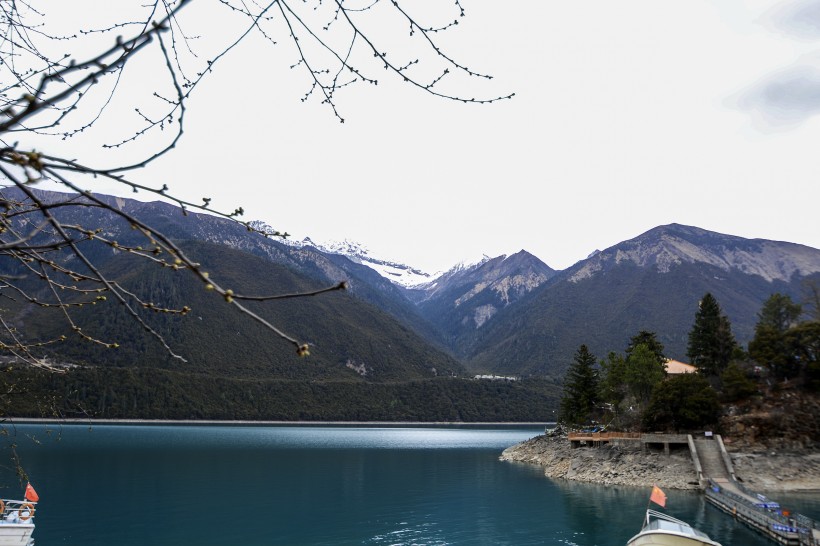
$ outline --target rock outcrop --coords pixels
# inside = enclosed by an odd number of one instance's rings
[[[765,451],[761,452],[750,452],[730,453],[737,478],[748,488],[753,491],[820,491],[820,453],[802,451],[796,452]]]
[[[756,396],[725,408],[726,415],[721,419],[721,427],[725,443],[730,451],[758,453],[812,453],[820,449],[820,395],[807,392],[790,383],[782,383],[762,396]]]
[[[671,489],[698,489],[697,473],[688,450],[674,450],[667,456],[661,451],[651,451],[644,452],[615,445],[606,445],[599,447],[582,447],[571,449],[567,437],[542,435],[506,449],[501,455],[500,460],[537,464],[543,466],[547,477],[611,485],[659,486]]]
[[[573,449],[565,436],[541,435],[506,449],[499,458],[504,461],[515,461],[543,466],[546,477],[610,485],[658,486],[670,489],[699,489],[694,464],[688,450],[674,450],[667,456],[661,451],[646,451],[629,449],[615,445],[606,445],[599,447],[581,447]],[[820,490],[820,453],[808,450],[794,451],[770,451],[758,449],[754,451],[730,452],[736,475],[745,486],[754,491],[811,491]]]

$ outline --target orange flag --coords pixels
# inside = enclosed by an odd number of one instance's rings
[[[650,496],[650,501],[655,503],[661,506],[661,507],[665,507],[666,501],[666,496],[664,492],[657,486],[653,486],[652,492]]]
[[[25,500],[33,502],[39,502],[39,497],[32,485],[28,483],[26,488],[25,495]]]

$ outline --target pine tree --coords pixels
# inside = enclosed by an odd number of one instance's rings
[[[574,356],[574,362],[567,371],[564,381],[564,389],[561,404],[560,420],[567,424],[582,424],[589,420],[593,414],[598,400],[598,386],[599,380],[598,371],[595,367],[596,358],[588,349],[586,345],[581,345]]]
[[[615,414],[619,413],[622,403],[628,394],[626,382],[626,360],[623,355],[618,354],[613,351],[608,354],[607,358],[601,361],[600,380],[600,398],[602,402],[610,405],[612,410]]]
[[[758,315],[758,327],[770,327],[782,333],[797,324],[803,310],[801,305],[792,301],[789,296],[778,293],[774,293],[765,301]]]
[[[820,321],[814,321],[804,322],[789,330],[786,335],[786,343],[795,356],[799,366],[798,371],[801,377],[804,388],[814,392],[820,392]]]
[[[662,382],[653,392],[649,406],[644,414],[643,421],[645,429],[654,430],[689,431],[717,423],[719,418],[720,408],[717,394],[711,387],[707,379],[697,374],[681,374]]]
[[[634,397],[638,404],[643,407],[648,403],[653,391],[657,385],[663,381],[666,376],[665,359],[660,359],[655,352],[648,345],[641,343],[634,347],[632,352],[626,360],[626,372],[625,377],[629,391]]]
[[[689,334],[687,355],[693,365],[697,367],[700,373],[709,376],[717,376],[725,369],[731,359],[737,344],[731,331],[731,325],[727,316],[723,314],[717,300],[708,292],[700,302],[693,327]]]
[[[755,327],[755,336],[749,344],[750,357],[760,364],[769,368],[776,377],[783,378],[797,373],[797,364],[796,345],[787,340],[789,330],[795,326],[802,312],[801,306],[793,302],[789,296],[776,293],[770,296],[764,303],[758,315],[758,321]]]
[[[638,345],[643,345],[651,351],[658,363],[665,366],[667,359],[664,353],[665,347],[657,338],[657,333],[645,330],[641,330],[638,334],[634,335],[630,340],[629,344],[626,350],[627,359],[631,356]]]
[[[820,322],[820,277],[815,276],[806,278],[802,281],[803,303],[804,311],[808,316],[809,320]]]
[[[739,400],[745,399],[757,393],[757,385],[744,371],[737,362],[732,361],[721,375],[722,390],[722,394],[725,400],[729,402],[735,402]]]

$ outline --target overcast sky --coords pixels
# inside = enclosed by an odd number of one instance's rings
[[[246,219],[259,219],[300,239],[358,241],[373,255],[398,260],[431,272],[447,269],[459,261],[528,250],[555,269],[563,269],[588,255],[660,225],[676,222],[738,236],[788,241],[820,247],[820,0],[774,1],[518,0],[504,3],[462,0],[468,16],[443,41],[452,56],[471,68],[494,76],[493,81],[475,80],[462,85],[462,96],[488,97],[515,91],[515,98],[490,105],[464,104],[437,98],[381,74],[378,86],[353,86],[336,97],[344,125],[316,100],[300,101],[308,87],[283,42],[274,49],[252,40],[230,54],[191,98],[185,135],[176,150],[138,175],[141,181],[168,184],[175,193],[195,200],[207,196],[223,211],[243,205]],[[150,68],[143,68],[142,81],[150,88]],[[212,38],[203,32],[200,45]]]

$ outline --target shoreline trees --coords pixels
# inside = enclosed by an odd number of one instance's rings
[[[774,293],[762,304],[754,339],[750,342],[747,356],[732,335],[730,322],[713,296],[707,292],[699,303],[689,338],[688,353],[697,369],[696,373],[667,375],[664,348],[653,332],[642,331],[631,338],[624,354],[611,352],[594,367],[585,356],[581,365],[580,355],[590,355],[583,344],[565,378],[561,415],[567,425],[583,424],[599,419],[608,419],[607,423],[619,428],[690,430],[718,423],[722,403],[733,404],[764,392],[760,370],[769,370],[768,378],[778,381],[793,379],[807,391],[820,392],[820,322],[814,307],[807,313],[787,295]],[[599,405],[591,407],[588,402],[573,401],[573,396],[585,401],[597,400]],[[579,379],[596,376],[596,383]],[[592,393],[593,384],[597,384],[597,391]]]
[[[779,380],[796,379],[806,389],[812,391],[820,391],[820,322],[810,313],[807,320],[800,320],[804,313],[801,305],[792,301],[789,296],[774,292],[764,303],[759,314],[754,337],[749,344],[749,356],[762,367],[766,368],[771,376]]]
[[[565,378],[564,391],[560,404],[560,421],[575,424],[584,424],[594,412],[597,406],[599,398],[599,375],[596,367],[596,357],[591,353],[586,345],[581,345],[574,355],[573,363],[570,367]]]

